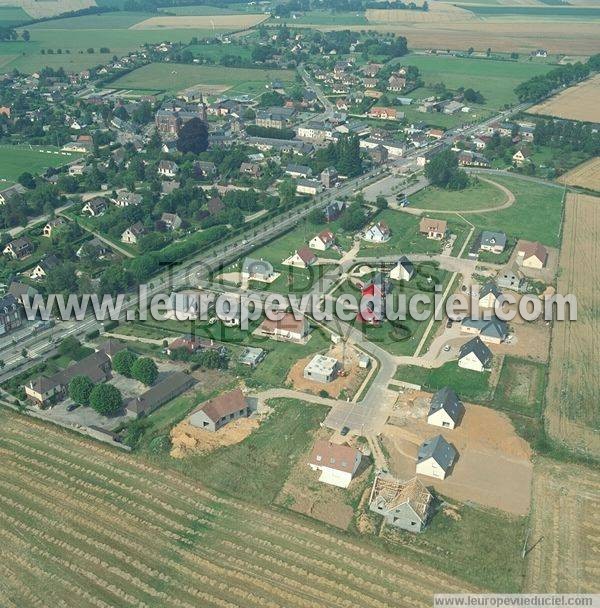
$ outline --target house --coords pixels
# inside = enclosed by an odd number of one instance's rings
[[[180,228],[182,223],[181,218],[177,214],[171,213],[163,213],[160,220],[165,226],[169,230],[176,230]]]
[[[431,399],[429,413],[428,411],[427,423],[439,427],[453,429],[458,425],[462,417],[464,410],[463,404],[460,401],[454,390],[449,387],[444,387],[434,394]]]
[[[110,360],[112,365],[113,358],[117,353],[127,349],[126,344],[118,340],[113,339],[109,338],[101,344],[95,349],[96,352],[103,351],[107,356]]]
[[[30,302],[35,296],[35,295],[39,293],[36,289],[29,285],[21,282],[16,281],[12,281],[9,286],[7,293],[11,295],[16,299],[18,304],[22,305],[26,302]]]
[[[346,207],[346,202],[339,200],[335,200],[327,204],[323,211],[324,216],[327,223],[334,221],[339,218],[342,212]]]
[[[330,248],[334,244],[335,240],[334,234],[330,230],[326,229],[321,232],[317,235],[312,238],[309,242],[309,247],[320,251],[324,251]]]
[[[173,372],[141,395],[132,399],[127,403],[126,408],[127,414],[136,418],[147,415],[157,409],[157,408],[180,395],[196,383],[196,381],[191,375],[180,372]]]
[[[111,251],[109,247],[102,241],[99,238],[95,237],[90,240],[85,242],[77,249],[76,254],[77,257],[80,258],[85,254],[94,259],[101,258]]]
[[[425,235],[428,239],[441,240],[445,238],[447,233],[447,223],[445,220],[441,220],[430,218],[422,218],[419,225],[419,230],[420,234]]]
[[[393,74],[388,79],[387,91],[400,92],[406,87],[406,78]]]
[[[521,149],[519,150],[513,154],[512,159],[514,163],[518,166],[522,166],[524,164],[529,161],[529,156],[527,152]]]
[[[396,264],[389,274],[390,278],[395,280],[410,281],[414,277],[415,273],[415,268],[412,262],[405,256],[401,256]]]
[[[208,178],[217,175],[217,168],[214,162],[210,161],[196,161],[193,165],[196,177],[201,178]]]
[[[306,179],[310,178],[312,175],[312,169],[307,166],[295,164],[288,164],[285,171],[285,174],[295,179],[299,178]]]
[[[302,268],[307,268],[313,264],[317,262],[317,257],[310,249],[306,247],[302,247],[300,250],[296,250],[294,254],[282,262],[285,265],[297,267]]]
[[[517,261],[522,267],[540,270],[545,267],[547,261],[548,253],[545,247],[538,242],[521,241],[517,253]]]
[[[45,237],[51,237],[54,229],[61,226],[67,222],[61,217],[57,217],[47,222],[42,231],[42,235]]]
[[[303,343],[308,335],[310,330],[310,325],[307,319],[302,315],[298,317],[291,312],[286,312],[278,319],[264,319],[257,331],[262,335],[278,341],[285,341]]]
[[[175,162],[167,160],[161,160],[158,165],[158,174],[163,177],[174,178],[177,174],[179,170],[178,166]]]
[[[250,416],[251,410],[248,404],[246,398],[240,389],[221,394],[207,401],[194,410],[189,417],[189,422],[192,426],[212,432],[214,432],[233,420]]]
[[[250,162],[243,162],[240,166],[240,174],[249,176],[256,179],[261,176],[261,168],[259,164]]]
[[[487,281],[479,290],[478,297],[478,301],[479,307],[484,308],[494,308],[496,301],[502,294],[500,290],[496,284],[492,281]]]
[[[380,165],[386,163],[388,159],[389,155],[388,151],[386,147],[380,144],[379,143],[376,147],[368,149],[368,153],[374,163]]]
[[[369,507],[371,511],[383,516],[386,523],[393,527],[413,532],[421,532],[425,527],[431,515],[433,504],[433,496],[417,477],[403,483],[387,475],[377,475],[374,481],[369,500]]]
[[[304,368],[303,377],[320,383],[327,383],[337,378],[339,371],[341,368],[339,361],[335,358],[319,354],[316,354]]]
[[[262,282],[271,282],[274,276],[274,269],[271,263],[265,260],[258,260],[246,257],[243,262],[241,272],[241,278],[246,281],[250,280],[254,280]]]
[[[82,209],[82,213],[86,213],[93,217],[96,217],[101,215],[107,210],[108,206],[108,201],[101,197],[94,197],[86,202]]]
[[[485,371],[489,368],[492,358],[492,354],[490,350],[482,341],[478,336],[466,343],[460,348],[458,360],[458,366],[464,369],[481,372]]]
[[[320,177],[321,182],[323,186],[327,189],[334,187],[338,181],[338,175],[337,170],[333,167],[328,167],[321,172]]]
[[[326,440],[319,440],[314,443],[313,449],[310,455],[308,464],[312,470],[321,472],[319,479],[320,482],[343,488],[348,488],[354,475],[359,467],[361,460],[361,455],[360,451],[347,445],[334,444]]]
[[[36,280],[40,280],[46,277],[48,274],[50,272],[59,265],[59,261],[57,257],[53,254],[45,254],[42,258],[30,273],[30,278]]]
[[[142,195],[135,193],[127,191],[122,191],[118,193],[117,197],[114,202],[119,207],[124,207],[135,206],[141,204],[142,200]]]
[[[372,325],[378,325],[384,320],[385,298],[391,291],[391,286],[389,282],[382,273],[377,273],[366,283],[361,288],[361,307],[356,317],[359,322]]]
[[[4,205],[10,201],[13,197],[18,196],[23,194],[28,190],[20,184],[16,184],[0,191],[0,205]]]
[[[374,243],[383,243],[388,241],[391,236],[391,232],[388,226],[382,221],[380,221],[368,227],[365,231],[363,236],[363,240]]]
[[[490,167],[490,163],[488,159],[483,155],[479,153],[467,150],[462,150],[458,155],[458,162],[460,166],[472,166],[486,168]]]
[[[168,301],[166,314],[170,318],[177,320],[193,320],[197,319],[200,313],[200,292],[195,290],[190,289],[177,292],[172,292]]]
[[[444,131],[442,129],[434,128],[430,128],[426,133],[427,137],[429,137],[438,140],[442,139],[444,135]]]
[[[499,254],[503,252],[507,243],[507,236],[502,232],[482,231],[480,238],[480,243],[479,250]]]
[[[73,163],[69,165],[69,176],[76,176],[83,175],[87,166],[83,163]]]
[[[499,344],[506,340],[508,336],[508,327],[505,321],[499,319],[494,316],[489,319],[479,319],[467,317],[461,321],[461,332],[464,333],[477,335],[482,341],[490,343]]]
[[[146,229],[142,223],[138,221],[125,230],[121,235],[121,242],[129,244],[136,244],[141,237],[147,233]]]
[[[322,185],[320,181],[309,179],[301,179],[297,181],[296,189],[296,193],[301,194],[305,194],[313,196],[318,194],[322,189]]]
[[[264,349],[256,347],[245,347],[240,355],[238,360],[240,364],[245,365],[251,368],[255,368],[265,357],[267,353]]]
[[[333,133],[331,126],[320,122],[313,121],[299,126],[296,130],[297,137],[301,139],[306,139],[317,142],[323,142],[332,137]]]
[[[416,473],[439,479],[445,479],[452,467],[456,459],[457,453],[456,449],[450,444],[440,435],[423,442],[419,448],[417,456]]]
[[[268,128],[280,129],[284,129],[288,127],[296,113],[295,108],[275,107],[271,107],[266,109],[258,109],[256,112],[255,122],[257,126]]]
[[[462,103],[454,100],[449,100],[442,105],[442,112],[448,115],[452,115],[460,111],[464,107]]]
[[[398,114],[397,110],[393,108],[374,106],[369,112],[369,117],[371,118],[385,120],[398,120]]]
[[[0,335],[4,335],[15,329],[16,329],[22,325],[22,320],[19,308],[19,302],[16,297],[9,293],[0,297]]]
[[[34,243],[27,237],[20,237],[10,242],[3,248],[3,254],[11,256],[14,259],[22,259],[33,253],[34,249]]]
[[[509,289],[518,292],[523,292],[527,286],[526,280],[521,272],[517,270],[507,269],[501,271],[496,277],[495,280],[498,286],[503,289]]]

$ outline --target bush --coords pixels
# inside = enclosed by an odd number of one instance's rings
[[[153,385],[158,376],[158,369],[154,360],[147,357],[143,357],[136,360],[131,367],[131,371],[132,377],[138,380],[147,386]]]
[[[68,392],[69,396],[74,402],[85,406],[89,405],[90,395],[94,387],[93,382],[86,376],[75,376],[68,385]]]
[[[129,350],[124,350],[115,354],[112,363],[113,369],[122,375],[129,378],[133,377],[132,374],[132,368],[137,359],[137,355]]]
[[[89,395],[89,403],[92,408],[101,415],[110,416],[114,415],[122,408],[122,396],[120,391],[115,386],[108,384],[103,384],[95,386]]]

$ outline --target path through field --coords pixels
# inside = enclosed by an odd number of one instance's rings
[[[432,593],[469,591],[473,588],[438,571],[383,552],[366,543],[294,516],[214,494],[183,476],[161,470],[129,454],[123,454],[21,416],[0,411],[0,535],[3,557],[0,567],[4,596],[19,606],[75,605],[79,607],[146,606],[189,608],[278,607],[297,608],[362,606],[373,608],[430,606]]]

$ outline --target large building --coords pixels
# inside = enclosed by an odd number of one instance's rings
[[[155,113],[155,122],[157,131],[164,139],[176,139],[182,127],[188,122],[194,118],[198,118],[203,121],[207,121],[207,111],[206,106],[201,99],[199,104],[189,104],[174,102],[165,105]]]

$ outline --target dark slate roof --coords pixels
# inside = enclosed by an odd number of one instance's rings
[[[480,299],[486,296],[491,293],[497,298],[501,295],[501,292],[497,285],[492,281],[489,281],[482,286],[479,291],[479,297]]]
[[[471,353],[474,353],[484,366],[487,366],[492,356],[490,349],[483,343],[479,337],[476,337],[463,345],[459,352],[459,360]]]
[[[470,327],[478,329],[481,335],[492,338],[497,338],[504,340],[508,334],[508,327],[506,322],[495,317],[488,320],[484,319],[472,319],[467,317],[462,321],[462,325],[466,327]]]
[[[182,372],[174,372],[163,380],[152,387],[140,396],[130,401],[127,405],[126,409],[131,413],[140,414],[149,413],[161,405],[174,398],[195,384],[195,379],[191,376]]]
[[[399,258],[398,263],[400,265],[410,274],[412,274],[415,272],[415,268],[413,263],[405,256],[404,255]]]
[[[433,458],[440,467],[445,471],[449,469],[454,461],[457,454],[455,448],[451,445],[440,435],[436,436],[436,437],[426,440],[419,448],[417,459],[417,463]]]
[[[502,232],[483,231],[481,234],[481,245],[488,246],[498,245],[504,247],[506,246],[507,239],[506,235]]]
[[[434,394],[431,400],[430,405],[429,416],[443,409],[456,423],[459,420],[462,409],[462,405],[454,390],[449,387],[444,387]]]

